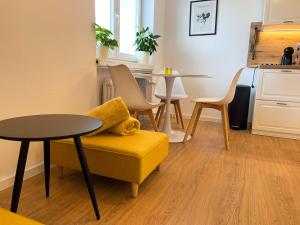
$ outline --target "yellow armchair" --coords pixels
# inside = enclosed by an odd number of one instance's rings
[[[24,217],[0,208],[0,225],[42,225],[42,224],[26,218]]]
[[[157,168],[166,157],[168,154],[168,136],[162,133],[140,130],[133,135],[127,136],[119,136],[112,134],[105,134],[88,137],[82,137],[82,143],[91,173],[125,181],[130,182],[132,186],[132,196],[137,198],[139,185],[146,179],[149,174]],[[80,170],[80,166],[74,145],[73,140],[69,139],[66,140],[51,142],[51,162],[57,165],[61,168],[65,167]]]

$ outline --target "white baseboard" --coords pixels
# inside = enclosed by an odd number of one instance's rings
[[[206,121],[213,122],[222,123],[222,119],[220,117],[210,116],[205,115],[201,115],[200,120],[201,121]],[[190,119],[191,117],[191,115],[189,114],[183,114],[183,118],[186,119]]]
[[[201,121],[206,121],[211,122],[222,123],[222,118],[220,117],[215,116],[201,115],[200,120]],[[191,114],[183,114],[183,118],[187,120],[189,120],[191,118]],[[252,127],[252,122],[248,122],[248,129]],[[172,118],[175,118],[175,114],[173,113],[171,113]]]
[[[29,168],[25,170],[24,176],[24,180],[28,179],[41,173],[44,171],[44,164],[43,162]],[[10,187],[13,186],[15,177],[15,175],[13,175],[8,177],[7,177],[0,180],[0,191],[1,191]]]
[[[222,119],[219,117],[213,116],[201,115],[200,120],[201,121],[206,121],[213,122],[222,123]],[[187,114],[183,113],[182,116],[183,114],[183,119],[187,119],[188,120],[191,118],[191,114]],[[171,118],[175,118],[175,114],[172,111],[171,115]],[[156,116],[156,113],[155,114]]]
[[[283,138],[291,139],[300,140],[300,135],[298,134],[289,134],[276,132],[268,131],[257,130],[253,129],[252,132],[252,134],[266,136],[274,137]]]

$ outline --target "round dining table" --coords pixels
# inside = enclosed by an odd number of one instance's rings
[[[174,130],[172,129],[171,118],[171,101],[173,86],[175,79],[179,77],[182,78],[211,78],[210,76],[206,75],[202,75],[182,74],[169,74],[171,75],[156,73],[151,73],[147,74],[139,73],[135,73],[134,76],[137,77],[145,78],[150,76],[151,77],[162,77],[165,79],[166,89],[166,109],[164,123],[163,127],[162,132],[166,133],[169,137],[169,142],[172,143],[179,143],[183,142],[185,132],[178,130]]]

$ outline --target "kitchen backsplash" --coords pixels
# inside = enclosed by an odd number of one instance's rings
[[[269,29],[265,29],[262,27],[262,23],[252,23],[251,27],[251,31],[249,44],[248,59],[248,67],[259,66],[263,64],[280,64],[283,53],[283,50],[287,47],[293,47],[295,50],[294,61],[296,61],[296,49],[300,42],[300,30],[290,29],[292,30],[284,30],[274,29],[276,30]]]

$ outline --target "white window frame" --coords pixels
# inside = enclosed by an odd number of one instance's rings
[[[111,0],[111,8],[110,19],[111,25],[110,30],[114,33],[114,38],[118,41],[119,45],[121,41],[120,38],[120,1],[123,1],[121,0]],[[110,52],[109,59],[114,59],[137,62],[135,61],[137,61],[136,53],[135,55],[125,54],[126,53],[121,53],[119,48],[115,48],[115,50]],[[142,22],[142,0],[136,0],[137,4],[136,13],[137,16],[136,21],[136,29],[141,26]]]

